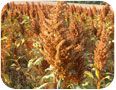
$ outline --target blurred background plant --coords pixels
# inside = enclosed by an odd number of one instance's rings
[[[62,80],[62,78],[60,78],[56,79],[56,69],[47,61],[45,56],[41,53],[40,49],[43,49],[46,44],[43,44],[40,40],[39,36],[42,31],[40,30],[44,30],[46,29],[44,27],[41,29],[42,24],[43,25],[42,21],[46,17],[51,17],[47,15],[51,15],[53,14],[49,11],[56,6],[48,5],[41,5],[40,3],[36,4],[33,1],[30,5],[27,1],[25,4],[16,4],[13,2],[6,4],[2,10],[1,17],[1,68],[1,76],[3,80],[6,85],[12,88],[45,88],[43,89],[56,88],[58,89],[63,88],[75,89],[79,88],[83,89],[98,88],[104,88],[108,86],[112,82],[114,75],[114,12],[109,8],[111,7],[107,4],[103,9],[98,9],[95,7],[89,9],[76,6],[72,5],[68,7],[68,13],[66,10],[64,19],[67,30],[69,29],[73,29],[69,32],[72,33],[70,36],[72,39],[77,37],[78,43],[81,42],[83,46],[83,53],[84,61],[86,65],[86,69],[84,71],[84,79],[81,84],[74,83],[70,81],[67,84],[66,80]],[[67,77],[69,75],[69,71],[75,77],[77,73],[76,69],[68,71]],[[64,81],[66,82],[66,86],[64,86]],[[61,24],[60,26],[64,27],[65,26]],[[83,36],[84,40],[82,38]],[[62,75],[62,73],[59,74]],[[75,78],[78,79],[78,77]],[[72,80],[75,81],[75,79]]]

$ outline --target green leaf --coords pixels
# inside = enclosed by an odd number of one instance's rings
[[[17,70],[15,71],[18,71],[22,68],[19,67],[15,69]]]
[[[11,66],[11,67],[15,67],[16,65],[14,62]]]
[[[14,63],[10,65],[10,68],[16,68],[17,65]]]
[[[8,75],[6,74],[2,74],[6,83],[9,84],[10,84],[10,80]]]
[[[87,89],[95,89],[95,87],[90,85],[88,85],[83,88]]]
[[[19,47],[20,45],[20,43],[16,43],[18,44],[15,46]]]
[[[58,82],[57,87],[57,89],[61,89],[62,84],[62,80],[61,78]]]
[[[35,43],[32,45],[37,48],[39,46],[37,45],[39,44]]]
[[[33,63],[33,60],[29,60],[28,65],[28,67],[31,67]]]
[[[9,56],[10,56],[10,54],[7,50],[3,49],[4,52]]]
[[[72,85],[73,89],[77,89],[77,85],[73,84]]]
[[[111,83],[112,82],[110,82],[106,84],[105,87],[109,86]]]
[[[110,79],[110,76],[105,76],[107,77],[102,78],[101,82],[102,82],[106,79]]]
[[[38,89],[38,87],[34,87],[33,89]]]
[[[71,69],[70,72],[72,72],[74,74],[78,73],[76,71]]]
[[[35,89],[41,89],[48,85],[48,83],[45,83],[43,84],[37,88]]]
[[[85,71],[84,73],[93,79],[94,77],[92,73],[88,71]]]
[[[109,72],[108,72],[104,74],[108,75],[112,75],[111,76],[115,75]]]
[[[75,89],[83,89],[78,85],[72,84],[72,88]]]
[[[36,79],[40,79],[41,77],[42,76],[37,76]]]
[[[92,71],[95,71],[97,69],[93,68],[92,67]]]
[[[45,72],[48,71],[54,70],[52,69],[55,68],[50,65],[49,68],[45,69]]]
[[[42,81],[46,79],[53,78],[55,76],[54,73],[51,73],[51,74],[43,76],[42,79]]]
[[[25,18],[21,23],[22,24],[24,24],[26,22]]]
[[[28,67],[32,67],[34,60],[38,57],[34,57],[36,58],[31,58],[33,59],[29,60],[28,65]]]
[[[17,59],[8,59],[11,61],[17,62],[19,60]]]
[[[8,38],[8,37],[5,36],[0,39],[3,40],[4,40]]]
[[[114,42],[114,40],[111,41]]]
[[[100,70],[96,69],[96,73],[95,73],[97,78],[99,78],[99,71]]]
[[[90,82],[85,82],[81,85],[84,87],[90,84],[88,83]]]
[[[79,86],[77,86],[76,89],[83,89]]]
[[[40,65],[42,60],[44,59],[44,56],[42,56],[38,58],[33,64],[34,65]]]
[[[22,40],[21,38],[22,43],[22,45],[25,41],[24,37]]]

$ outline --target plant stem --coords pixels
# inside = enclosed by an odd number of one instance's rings
[[[101,77],[100,79],[101,74],[99,70],[98,78],[97,89],[100,89],[101,83]]]

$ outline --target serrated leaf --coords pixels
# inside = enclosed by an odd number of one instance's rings
[[[85,71],[84,73],[93,79],[94,77],[92,73],[88,71]]]
[[[58,82],[57,87],[57,89],[61,89],[62,85],[62,80],[61,78]]]

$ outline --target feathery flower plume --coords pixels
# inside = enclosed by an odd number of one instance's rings
[[[97,13],[97,11],[95,6],[93,6],[92,10],[94,17]]]
[[[83,40],[84,39],[83,34],[84,34],[82,29],[77,27],[78,25],[77,21],[75,17],[73,17],[71,18],[70,31],[70,39],[74,40],[73,41],[73,43],[76,53],[75,52],[76,55],[72,61],[73,61],[72,65],[72,69],[77,72],[75,73],[77,74],[72,74],[71,77],[71,82],[75,83],[76,84],[81,84],[81,83],[84,79],[84,72],[86,67],[85,62],[85,60],[83,54],[84,53],[83,49],[84,45]]]
[[[89,10],[89,18],[90,16],[92,20],[93,17],[93,13],[91,7]]]
[[[107,62],[108,56],[108,46],[107,48],[108,37],[109,33],[108,35],[109,31],[107,31],[104,29],[103,28],[101,35],[100,40],[97,41],[96,46],[96,50],[94,52],[95,56],[94,57],[94,61],[95,65],[97,68],[98,69],[101,71],[103,71]]]
[[[111,5],[107,4],[106,5],[102,10],[102,14],[105,18],[106,17],[110,10],[110,6]]]
[[[40,28],[41,32],[39,37],[40,39],[40,41],[43,45],[43,49],[40,49],[41,55],[42,53],[45,57],[45,61],[46,59],[47,61],[50,65],[54,67],[54,72],[56,72],[56,76],[59,80],[60,78],[64,81],[62,82],[75,82],[76,84],[80,84],[83,80],[83,73],[85,69],[84,58],[82,53],[83,49],[83,45],[81,41],[81,40],[83,36],[82,29],[78,29],[76,25],[77,25],[76,19],[72,19],[70,26],[70,28],[67,27],[65,20],[65,13],[69,7],[66,2],[58,2],[57,6],[55,6],[49,10],[51,11],[49,13],[46,17],[44,14],[44,17],[41,22],[41,20],[40,19],[41,25],[40,23]],[[40,8],[40,12],[42,15],[46,12],[43,12]],[[74,70],[76,73],[75,75],[70,71]]]
[[[39,27],[38,23],[39,25],[39,23],[37,19],[33,18],[32,21],[31,25],[32,27],[32,32],[36,33],[38,36],[40,32]]]
[[[108,40],[109,32],[107,29],[106,31],[104,27],[103,29],[100,37],[100,41],[99,39],[96,43],[96,49],[94,51],[94,64],[96,68],[96,72],[98,76],[96,77],[98,78],[97,89],[99,89],[101,85],[101,80],[103,77],[103,72],[107,63],[107,60],[109,55],[108,44]]]

